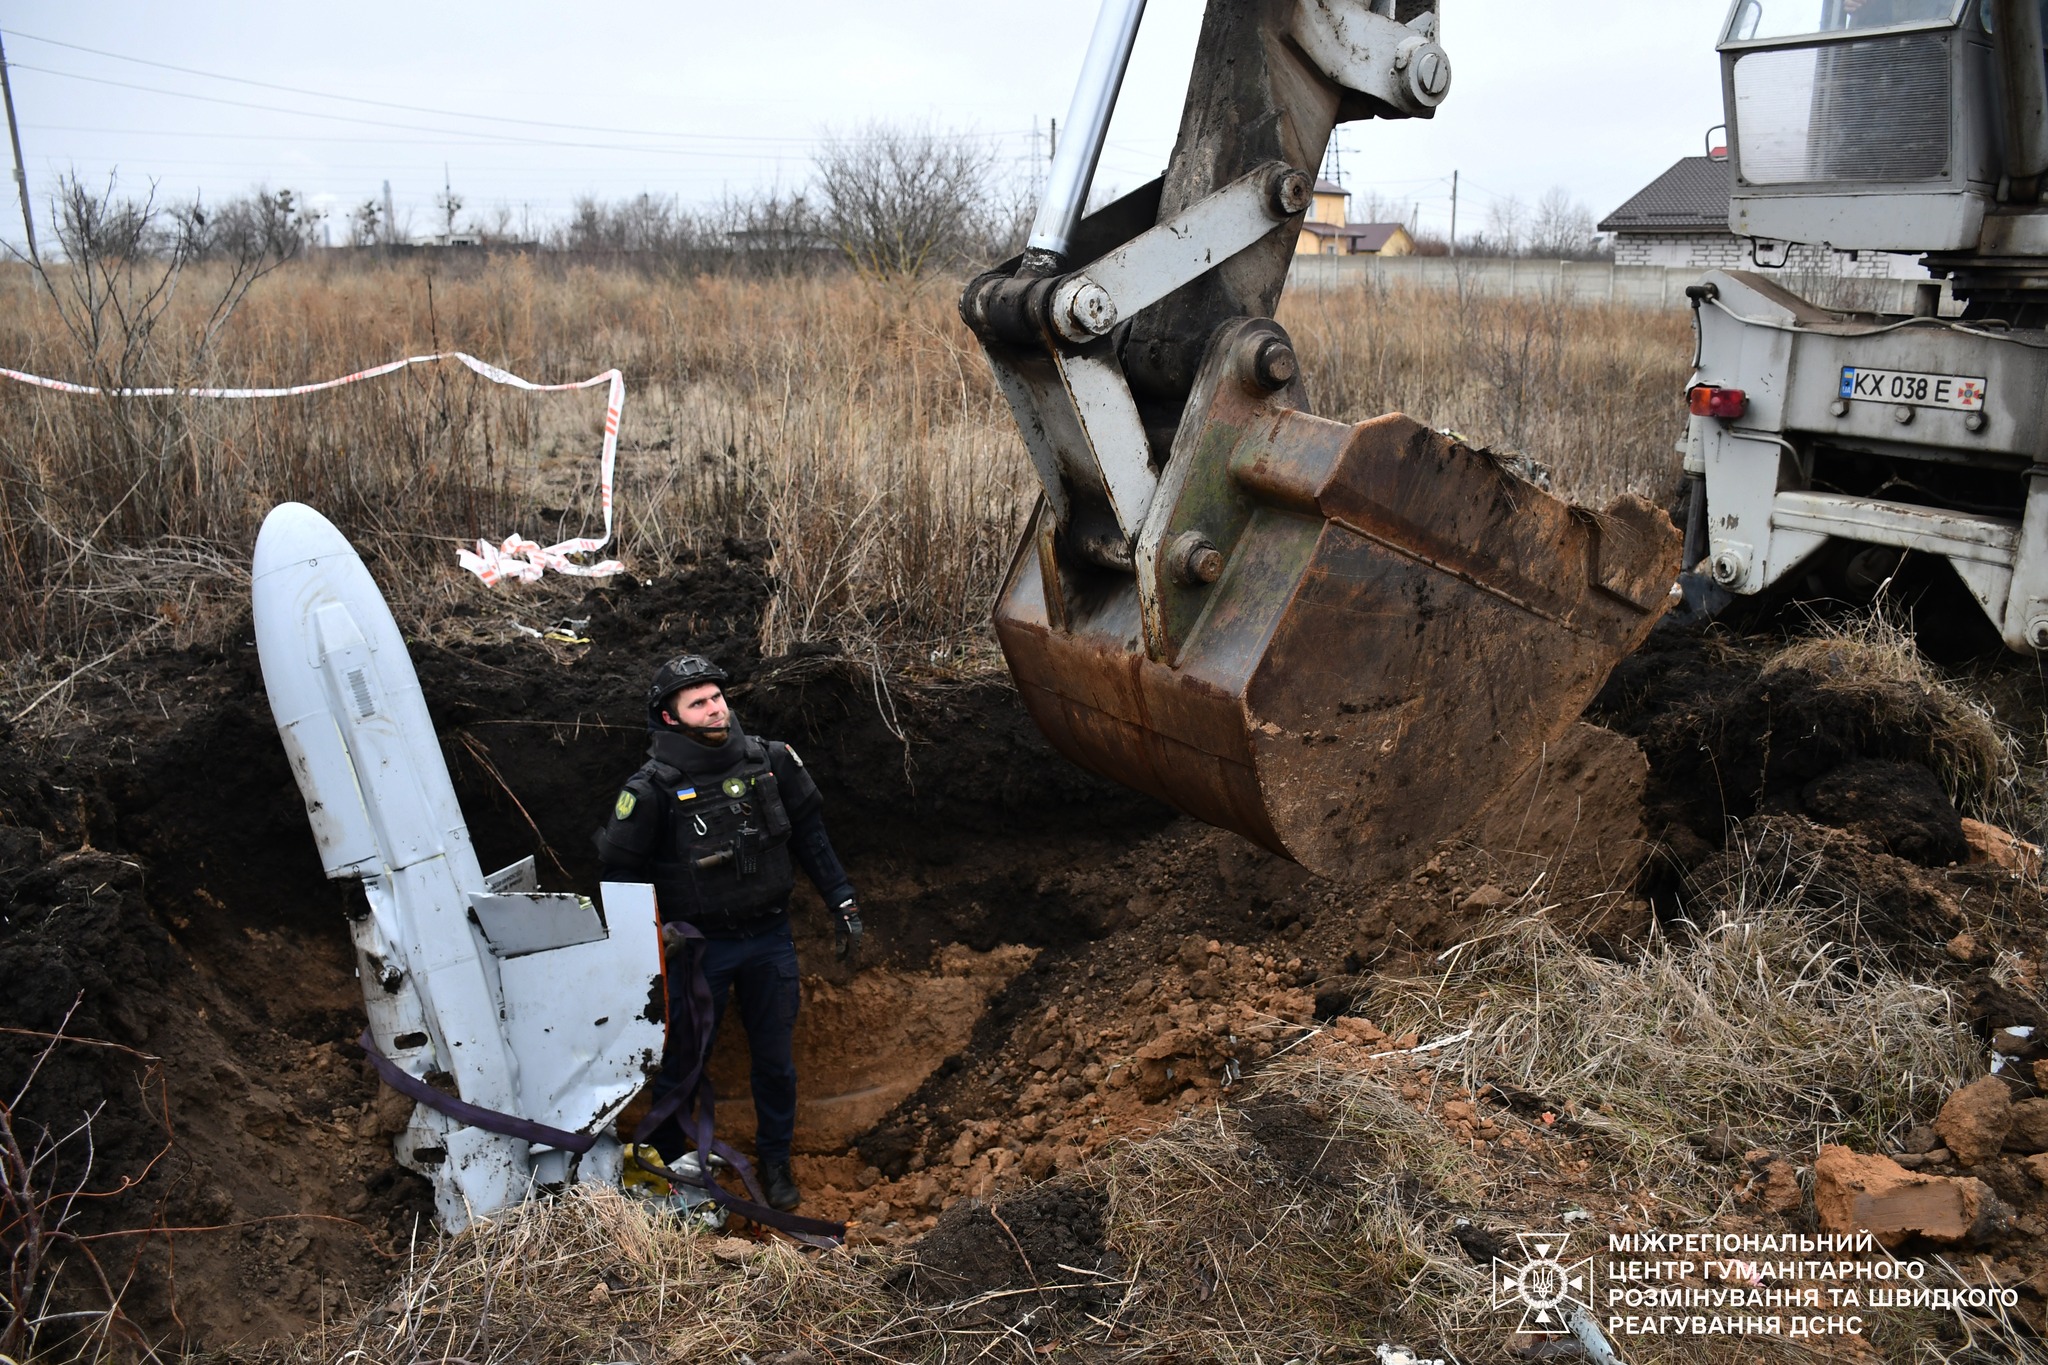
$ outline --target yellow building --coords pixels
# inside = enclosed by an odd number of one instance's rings
[[[1397,256],[1412,254],[1414,247],[1413,239],[1404,225],[1397,223],[1354,223],[1348,221],[1348,192],[1334,182],[1319,179],[1315,186],[1311,205],[1297,241],[1296,254]]]

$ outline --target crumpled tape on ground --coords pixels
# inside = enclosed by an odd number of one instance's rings
[[[607,383],[609,388],[600,465],[599,487],[604,533],[600,538],[578,538],[543,547],[514,533],[496,546],[480,540],[475,551],[458,550],[458,563],[491,587],[509,577],[526,583],[538,580],[548,568],[568,575],[602,577],[622,572],[623,565],[614,559],[586,565],[570,562],[568,555],[593,553],[611,541],[613,528],[613,489],[618,436],[625,393],[622,373],[616,367],[586,380],[559,384],[537,384],[460,351],[409,357],[361,370],[337,379],[287,387],[255,388],[148,387],[112,389],[70,383],[0,367],[0,377],[68,394],[126,397],[178,396],[215,399],[261,399],[291,397],[331,389],[396,372],[409,366],[453,359],[494,383],[538,393],[583,390]]]

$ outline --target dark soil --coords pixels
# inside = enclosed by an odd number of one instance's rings
[[[1766,641],[1733,637],[1712,626],[1654,631],[1642,649],[1619,665],[1589,710],[1588,718],[1635,738],[1649,757],[1652,775],[1646,799],[1651,830],[1686,867],[1721,847],[1729,822],[1758,813],[1797,813],[1827,824],[1863,828],[1893,851],[1932,866],[1962,858],[1959,820],[1937,771],[1955,746],[1959,720],[1947,698],[1905,682],[1846,679],[1812,668],[1765,668],[1773,649]]]
[[[1959,813],[1931,770],[1920,765],[1876,758],[1849,761],[1803,787],[1799,798],[1806,812],[1818,822],[1860,833],[1888,852],[1924,866],[1939,867],[1964,861],[1970,852]]]
[[[1120,1278],[1121,1260],[1104,1243],[1105,1198],[1100,1191],[1067,1177],[1035,1185],[1013,1198],[994,1203],[972,1200],[953,1204],[919,1242],[904,1281],[913,1296],[930,1301],[954,1302],[985,1294],[1028,1289],[1042,1291],[1029,1299],[1053,1303],[1091,1305],[1117,1295],[1087,1281],[1096,1276],[1112,1281]],[[998,1301],[990,1305],[990,1317],[1015,1320],[1017,1305]]]

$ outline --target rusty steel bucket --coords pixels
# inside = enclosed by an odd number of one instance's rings
[[[1298,377],[1275,377],[1257,359],[1286,334],[1270,319],[1242,319],[1219,330],[1209,346],[1136,551],[1135,573],[1069,554],[1042,506],[1002,588],[995,628],[1027,709],[1056,748],[1075,763],[1250,839],[1325,876],[1354,881],[1405,869],[1469,823],[1571,727],[1617,661],[1636,648],[1667,605],[1678,565],[1679,533],[1660,509],[1628,496],[1598,514],[1566,503],[1505,469],[1490,455],[1396,413],[1351,426],[1309,415]]]

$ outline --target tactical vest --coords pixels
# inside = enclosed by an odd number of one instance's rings
[[[795,881],[790,847],[791,825],[763,742],[746,736],[741,763],[715,777],[686,774],[655,759],[641,770],[652,780],[666,811],[665,827],[649,870],[663,920],[685,919],[709,930],[740,926],[751,920],[765,920],[785,909]]]

